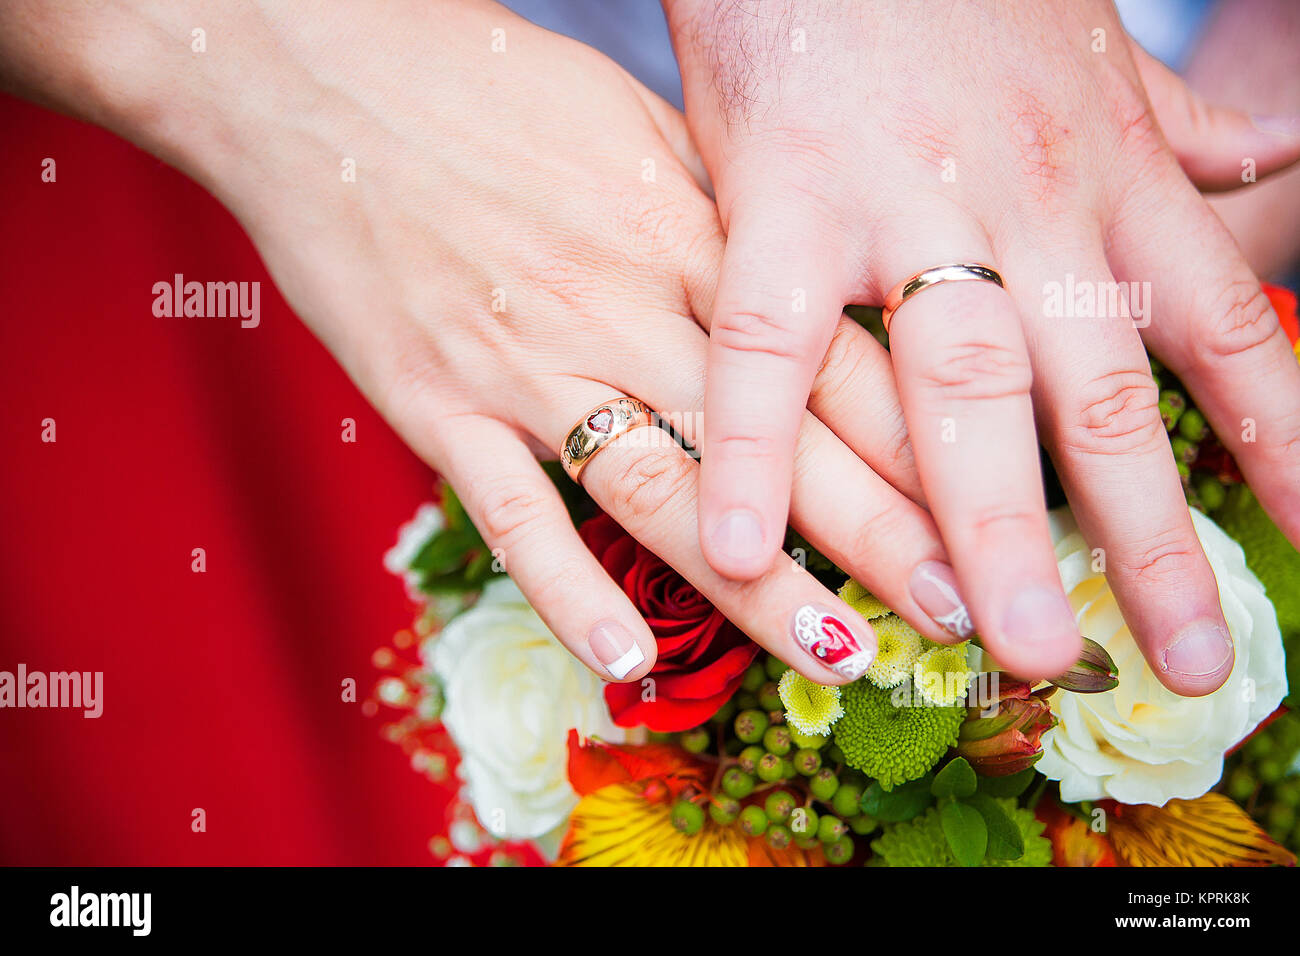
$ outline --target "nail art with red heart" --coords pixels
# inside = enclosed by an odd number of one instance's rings
[[[833,612],[811,605],[805,605],[796,610],[792,623],[792,634],[797,643],[819,662],[846,679],[853,680],[862,677],[874,659],[874,650],[863,650],[864,642],[858,638],[848,624]]]

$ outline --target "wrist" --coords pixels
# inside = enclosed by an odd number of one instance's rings
[[[247,65],[256,61],[259,36],[258,13],[241,5],[222,10],[219,25],[197,0],[142,0],[113,4],[89,4],[81,0],[34,0],[14,3],[0,10],[0,76],[6,89],[58,111],[106,128],[192,174],[202,174],[200,159],[214,143],[230,143],[233,69],[243,69],[245,83],[259,82]]]
[[[448,0],[438,8],[438,32],[428,31],[431,42],[422,48],[410,38],[434,22],[426,7],[388,2],[301,8],[287,4],[229,4],[215,9],[199,0],[128,0],[113,4],[88,4],[81,0],[15,0],[0,9],[0,84],[27,98],[111,130],[196,179],[228,205],[255,198],[231,194],[262,183],[273,189],[320,151],[338,152],[340,160],[364,133],[365,120],[388,105],[385,95],[403,86],[450,97],[464,91],[451,69],[438,70],[439,59],[451,64],[468,58],[448,48],[473,43],[481,26],[485,48],[488,35],[482,12],[502,8],[479,0]]]

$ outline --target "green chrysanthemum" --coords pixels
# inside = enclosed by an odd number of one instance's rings
[[[942,829],[939,809],[932,807],[916,819],[886,826],[881,836],[872,841],[871,846],[876,855],[871,861],[872,865],[900,867],[952,867],[958,865]],[[988,867],[1039,867],[1051,865],[1052,845],[1041,835],[1045,825],[1036,819],[1032,811],[1017,806],[1015,799],[997,799],[1019,829],[1025,846],[1025,853],[1017,860],[999,860],[986,858],[981,865]]]
[[[1248,567],[1259,577],[1276,609],[1279,625],[1286,639],[1300,638],[1300,589],[1294,584],[1300,577],[1300,555],[1264,511],[1250,489],[1241,484],[1233,488],[1226,503],[1214,513],[1214,520],[1243,547]]]
[[[856,611],[869,621],[876,633],[878,646],[876,655],[865,676],[878,687],[887,688],[896,687],[912,675],[915,663],[926,647],[933,645],[895,613],[891,611],[857,582],[851,579],[839,590],[839,596]]]
[[[928,703],[944,706],[953,704],[964,699],[973,675],[967,663],[967,642],[952,646],[934,645],[918,657],[914,666],[913,681],[918,694]]]
[[[885,791],[922,776],[957,742],[958,730],[966,715],[965,706],[933,706],[914,700],[903,706],[895,706],[891,698],[896,691],[880,688],[865,680],[859,680],[842,688],[841,698],[844,714],[835,726],[834,741],[843,753],[846,764],[876,779]]]
[[[806,735],[822,735],[830,733],[832,726],[844,713],[841,703],[841,692],[838,686],[823,686],[790,669],[781,678],[778,685],[778,693],[785,708],[785,717],[790,726],[800,733]]]

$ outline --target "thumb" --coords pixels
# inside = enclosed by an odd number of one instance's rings
[[[1253,116],[1245,111],[1208,104],[1176,74],[1130,39],[1131,51],[1160,128],[1187,176],[1200,190],[1209,192],[1233,190],[1289,166],[1300,159],[1300,117]]]

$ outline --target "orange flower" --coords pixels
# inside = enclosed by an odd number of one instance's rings
[[[702,866],[739,867],[748,865],[749,841],[737,827],[720,827],[708,820],[698,834],[685,835],[672,826],[672,805],[645,800],[642,787],[636,784],[622,783],[604,787],[582,798],[573,813],[555,866]]]
[[[820,850],[772,849],[764,840],[747,838],[737,827],[723,827],[707,818],[700,832],[687,836],[672,826],[672,802],[684,793],[705,793],[711,775],[710,764],[678,748],[662,744],[616,746],[592,740],[584,745],[573,731],[569,738],[569,779],[582,799],[573,812],[555,866],[748,867],[825,865]]]
[[[1274,841],[1231,799],[1222,794],[1210,792],[1194,800],[1171,800],[1163,807],[1140,805],[1102,804],[1108,814],[1108,835],[1120,859],[1127,866],[1241,866],[1296,865],[1296,856]]]
[[[1036,809],[1035,814],[1045,826],[1044,835],[1051,842],[1053,849],[1053,865],[1060,867],[1114,867],[1119,865],[1113,846],[1104,834],[1094,831],[1086,821],[1068,813],[1053,800],[1043,800]]]
[[[711,768],[707,763],[679,748],[665,744],[615,745],[591,738],[583,743],[576,730],[570,730],[568,740],[569,759],[568,772],[569,781],[581,798],[615,784],[637,784],[655,803],[675,799],[686,788],[704,790],[711,775]]]

